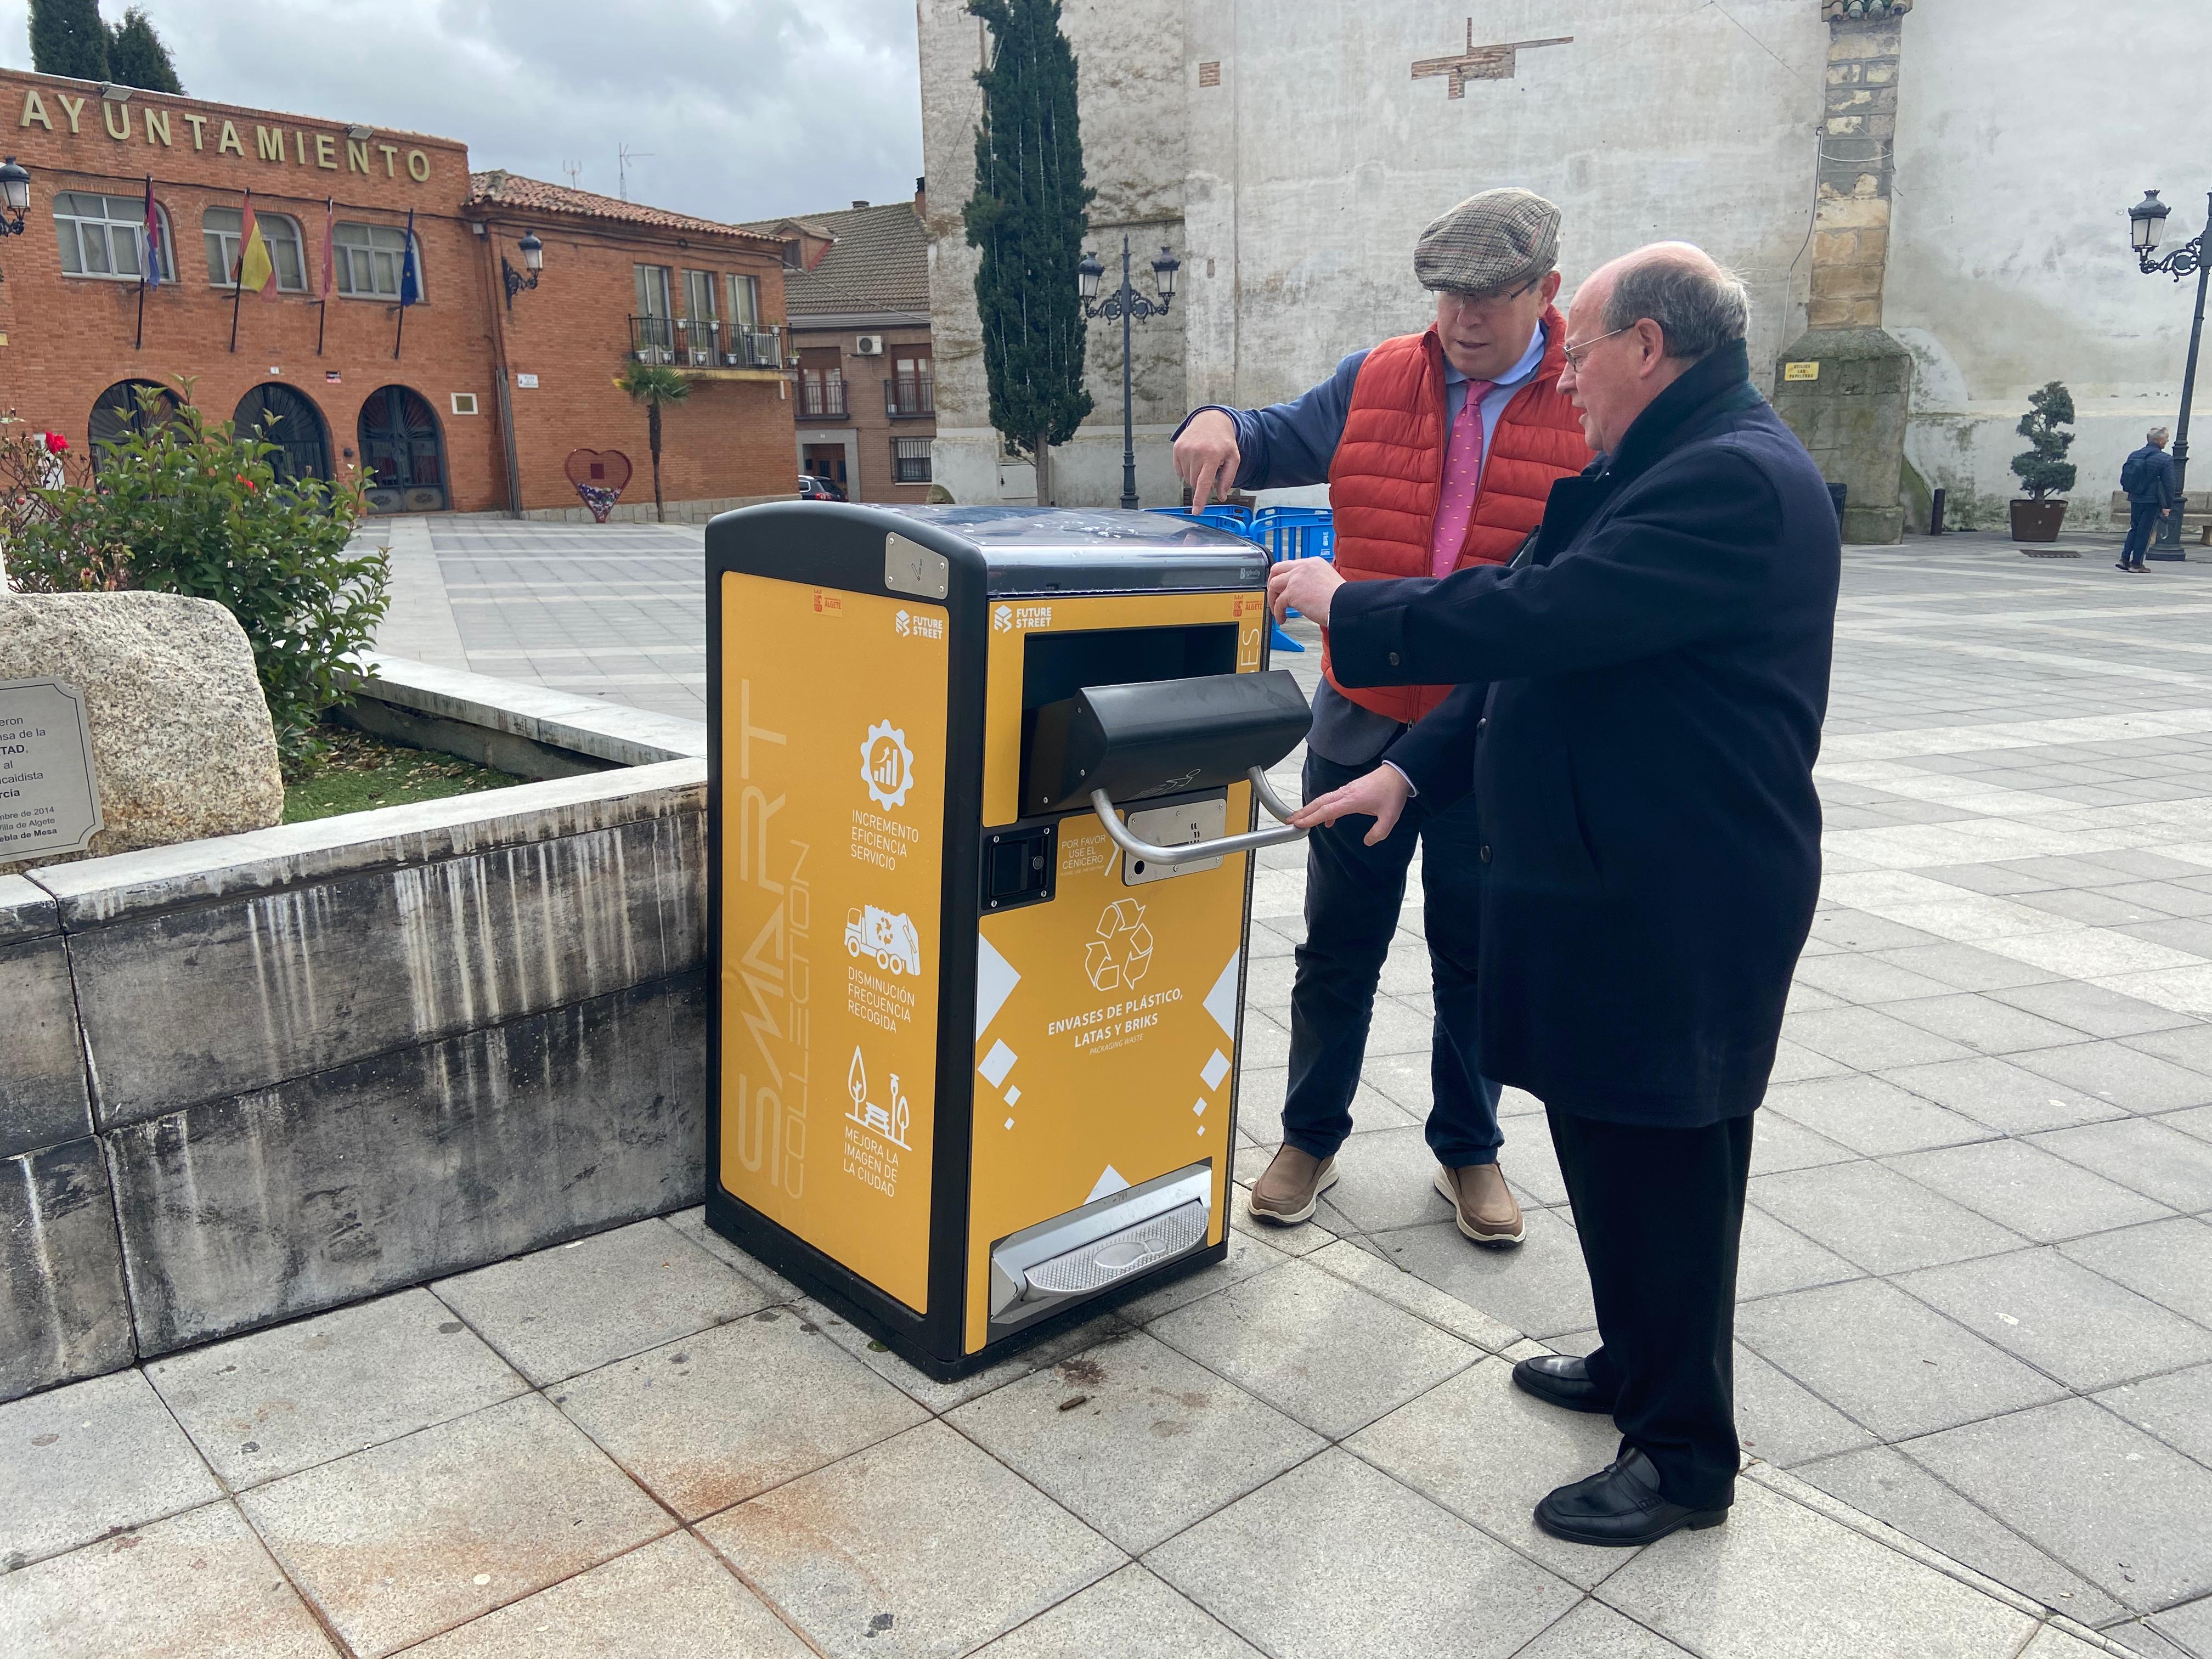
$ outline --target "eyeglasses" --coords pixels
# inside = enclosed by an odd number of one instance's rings
[[[1588,356],[1595,345],[1620,334],[1632,331],[1637,325],[1632,324],[1575,345],[1563,348],[1563,353],[1569,368],[1579,375],[1582,372]]]
[[[1441,295],[1453,302],[1459,310],[1482,314],[1493,314],[1503,310],[1513,301],[1534,290],[1541,278],[1534,280],[1508,292],[1476,294],[1462,290],[1447,289],[1439,290]]]

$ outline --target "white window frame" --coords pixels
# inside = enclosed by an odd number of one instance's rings
[[[333,226],[335,290],[340,296],[392,304],[399,300],[404,254],[409,246],[404,227],[368,222],[340,221]],[[428,301],[428,285],[419,235],[412,242],[416,276],[418,304]],[[375,285],[388,260],[392,285],[388,290]],[[365,289],[354,286],[356,271],[367,270],[370,285]],[[349,241],[348,232],[368,234]]]
[[[752,330],[760,327],[759,306],[759,283],[757,276],[743,274],[732,274],[729,276],[730,295],[730,316],[734,325],[739,329]]]
[[[90,191],[59,191],[54,196],[52,211],[63,274],[71,277],[135,283],[140,282],[139,261],[144,227],[143,196],[118,196]],[[175,282],[173,226],[165,208],[157,201],[155,210],[161,229],[161,283]],[[107,270],[84,269],[87,247],[96,245]],[[121,247],[128,252],[130,270],[115,269],[118,230],[127,233],[121,240]],[[99,204],[98,216],[76,210],[82,204]],[[70,268],[74,258],[78,268]]]
[[[893,437],[893,482],[903,484],[926,484],[933,482],[931,439],[924,437]],[[921,476],[910,477],[905,470],[908,462],[919,459]]]
[[[236,286],[236,271],[242,255],[243,210],[216,205],[203,210],[203,240],[209,256],[210,285],[228,291]],[[307,292],[305,235],[298,221],[286,214],[257,212],[257,218],[275,264],[276,287],[280,292],[299,294]],[[289,246],[294,268],[288,281],[282,247]],[[210,223],[217,215],[227,216],[233,222],[228,229]]]

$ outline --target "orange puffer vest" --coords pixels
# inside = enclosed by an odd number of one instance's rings
[[[1431,543],[1441,490],[1447,439],[1444,363],[1434,326],[1419,334],[1390,338],[1372,348],[1361,366],[1330,474],[1336,571],[1350,580],[1429,576]],[[1580,472],[1593,459],[1573,407],[1557,385],[1564,363],[1564,321],[1548,307],[1542,320],[1547,343],[1537,374],[1509,401],[1492,437],[1465,539],[1454,568],[1507,562],[1540,520],[1553,482]],[[1419,720],[1441,702],[1450,687],[1430,686],[1347,690],[1337,690],[1364,708],[1407,724]],[[1329,670],[1324,632],[1324,672]]]

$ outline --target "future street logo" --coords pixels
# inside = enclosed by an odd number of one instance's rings
[[[1000,605],[993,611],[992,626],[995,632],[1010,632],[1013,626],[1013,608],[1006,605]]]

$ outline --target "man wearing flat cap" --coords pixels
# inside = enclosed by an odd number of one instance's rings
[[[1432,325],[1346,356],[1330,377],[1295,400],[1259,410],[1200,409],[1177,431],[1173,455],[1197,507],[1229,492],[1328,483],[1335,529],[1334,570],[1348,580],[1436,576],[1510,561],[1540,521],[1553,481],[1578,474],[1591,459],[1576,411],[1559,390],[1565,326],[1554,307],[1559,210],[1529,191],[1496,188],[1461,202],[1425,228],[1414,249],[1414,276],[1437,297]],[[1433,811],[1416,794],[1394,826],[1346,817],[1310,836],[1305,942],[1297,948],[1282,1146],[1252,1188],[1252,1214],[1278,1225],[1305,1222],[1337,1176],[1336,1155],[1347,1137],[1380,975],[1396,927],[1413,854],[1419,847],[1435,1007],[1427,1140],[1438,1164],[1433,1180],[1463,1235],[1479,1245],[1506,1249],[1523,1238],[1522,1213],[1499,1170],[1498,1087],[1486,1078],[1476,1037],[1477,931],[1483,870],[1474,799],[1469,794]],[[1332,673],[1324,630],[1324,681],[1316,693],[1304,781],[1305,799],[1316,800],[1370,771],[1446,696],[1449,687],[1343,688]]]

